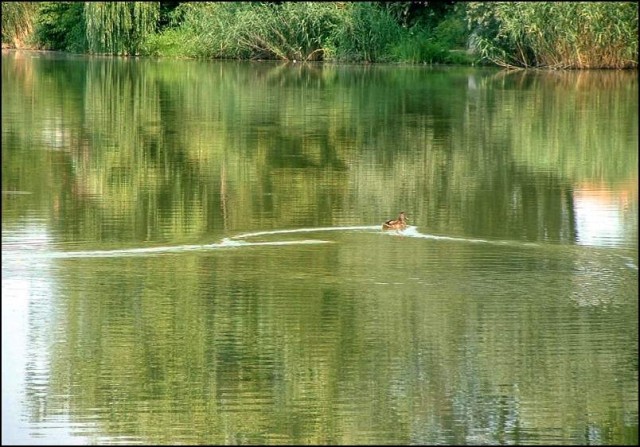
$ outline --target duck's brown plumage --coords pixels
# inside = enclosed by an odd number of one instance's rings
[[[407,219],[405,215],[405,212],[400,212],[398,219],[393,220],[389,220],[387,221],[382,224],[382,229],[385,230],[392,229],[401,230],[406,228],[407,224],[406,225]]]

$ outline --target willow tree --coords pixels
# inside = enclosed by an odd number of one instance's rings
[[[2,43],[11,43],[17,48],[21,47],[32,32],[34,20],[38,10],[39,4],[35,2],[2,2],[1,6],[2,10],[1,18],[2,32]]]
[[[159,2],[85,2],[85,14],[87,39],[90,53],[100,53],[130,55],[138,54],[140,47],[146,36],[154,32],[159,16]]]

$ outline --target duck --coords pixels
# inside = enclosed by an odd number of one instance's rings
[[[382,230],[403,230],[406,228],[408,219],[406,217],[404,211],[402,211],[397,219],[388,220],[382,224]]]

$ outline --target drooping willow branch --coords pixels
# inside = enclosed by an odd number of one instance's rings
[[[133,55],[138,54],[140,46],[147,35],[154,32],[159,14],[159,2],[85,2],[86,33],[90,52],[95,53],[117,54],[122,55]]]

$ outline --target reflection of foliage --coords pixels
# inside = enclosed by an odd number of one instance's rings
[[[541,73],[497,74],[493,71],[369,67],[102,60],[16,59],[2,61],[3,113],[20,118],[3,122],[3,189],[32,191],[26,199],[32,209],[49,210],[57,227],[51,232],[72,240],[102,242],[107,245],[213,240],[245,229],[375,223],[402,206],[417,224],[441,232],[526,240],[572,241],[570,191],[575,182],[597,179],[613,183],[637,178],[637,98],[637,80],[632,73]],[[589,315],[557,301],[559,284],[548,281],[544,273],[575,269],[573,263],[531,256],[502,247],[435,251],[425,284],[403,283],[388,289],[369,280],[418,270],[419,247],[395,237],[392,244],[328,244],[306,249],[283,247],[275,263],[272,248],[135,258],[67,260],[59,283],[65,298],[56,302],[55,323],[58,328],[44,405],[34,405],[34,420],[47,420],[57,408],[71,408],[78,419],[108,407],[96,424],[101,433],[156,443],[176,442],[166,434],[179,432],[184,443],[282,443],[343,444],[368,441],[378,433],[397,433],[397,444],[472,443],[477,432],[487,434],[480,442],[521,444],[534,427],[555,427],[565,407],[547,415],[535,410],[560,396],[570,406],[584,397],[587,418],[570,426],[604,428],[603,443],[625,439],[625,414],[600,417],[610,405],[610,388],[625,367],[633,377],[619,386],[637,383],[632,363],[601,349],[558,350],[584,341],[576,333],[558,332],[553,319],[589,319]],[[477,301],[465,299],[488,273],[493,284],[513,283],[539,269],[541,277],[523,279],[537,297],[527,312],[514,313],[504,290],[489,291]],[[635,340],[626,333],[637,317],[624,306],[610,306],[622,323],[610,327],[616,340]],[[631,275],[620,274],[604,291],[620,289],[633,296]],[[513,259],[490,271],[472,270],[491,255]],[[3,224],[20,224],[25,215],[4,211]],[[351,297],[360,295],[368,299],[356,307]],[[469,439],[451,439],[453,433],[469,433]],[[535,267],[520,273],[523,262]]]
[[[376,435],[394,436],[397,444],[450,442],[455,433],[479,434],[517,444],[530,439],[513,425],[527,425],[530,431],[553,430],[560,414],[577,414],[571,406],[584,399],[590,411],[589,421],[572,421],[568,426],[609,426],[605,439],[616,440],[624,436],[624,416],[607,417],[612,386],[634,391],[633,368],[607,350],[566,349],[586,340],[575,331],[558,330],[557,319],[569,321],[586,317],[559,298],[560,281],[536,281],[531,272],[541,269],[540,277],[569,266],[561,257],[529,256],[520,250],[488,247],[433,250],[430,271],[421,273],[430,286],[413,282],[384,287],[369,280],[393,276],[392,267],[409,272],[424,265],[415,261],[422,247],[401,242],[390,244],[351,243],[346,250],[330,244],[307,251],[296,247],[282,248],[275,258],[273,248],[114,260],[65,261],[66,274],[58,279],[66,294],[54,312],[61,342],[55,344],[46,406],[37,407],[43,420],[70,404],[55,401],[69,395],[68,387],[74,385],[72,407],[75,415],[93,415],[98,408],[111,410],[100,415],[99,429],[103,436],[127,436],[157,444],[173,434],[185,443],[254,443],[350,444],[356,441],[375,441]],[[624,331],[636,321],[623,305],[610,308],[619,320],[606,331],[632,352],[633,339]],[[513,259],[490,270],[470,271],[464,258],[470,255],[485,259],[492,255]],[[516,312],[504,301],[517,299],[518,284],[526,284],[535,298],[525,312]],[[511,288],[477,294],[470,289],[489,274],[488,283],[510,282]],[[609,285],[609,292],[629,284],[630,274]],[[539,411],[547,402],[561,403],[551,414]],[[604,332],[600,324],[585,322],[585,327]],[[520,270],[525,262],[538,262],[537,268]],[[610,385],[623,376],[624,384]],[[85,299],[89,286],[93,300]],[[580,435],[564,433],[568,440]]]
[[[51,187],[60,211],[77,217],[58,221],[82,240],[193,240],[205,235],[258,227],[313,225],[330,225],[357,216],[357,222],[372,223],[403,208],[431,227],[456,232],[510,238],[573,240],[570,215],[563,212],[574,183],[582,181],[614,182],[631,181],[637,174],[637,109],[628,99],[637,95],[637,82],[630,73],[526,73],[491,76],[475,70],[400,70],[382,67],[280,66],[273,64],[198,63],[109,60],[86,60],[82,78],[75,64],[44,59],[7,61],[3,66],[3,83],[17,93],[3,96],[3,108],[25,116],[24,125],[5,128],[6,145],[46,147],[55,144],[67,154],[69,168],[53,176],[27,175],[2,177],[8,189],[45,191],[38,179],[53,178]],[[2,169],[26,170],[20,155],[12,154]],[[33,95],[52,83],[67,95]],[[36,64],[36,80],[11,74]],[[557,184],[553,198],[549,188],[535,188],[537,182]],[[486,220],[464,210],[485,210]],[[503,225],[490,224],[497,212]],[[564,222],[552,221],[562,213]]]

